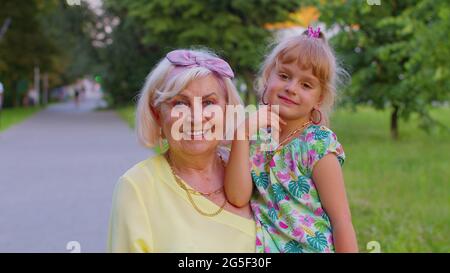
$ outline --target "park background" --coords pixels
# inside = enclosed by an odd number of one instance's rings
[[[330,125],[345,148],[347,159],[343,169],[360,251],[369,253],[379,246],[380,252],[450,252],[450,110],[449,106],[450,82],[450,2],[429,0],[303,0],[82,0],[30,0],[26,1],[0,0],[0,81],[4,87],[4,102],[0,117],[0,201],[0,219],[0,251],[67,251],[63,242],[72,240],[63,234],[52,247],[45,248],[47,237],[38,242],[33,239],[58,224],[39,220],[57,213],[74,216],[88,212],[72,204],[69,211],[62,212],[41,210],[36,217],[39,224],[16,220],[21,206],[32,206],[38,186],[42,203],[50,200],[52,195],[64,195],[64,186],[42,191],[46,177],[42,168],[34,172],[31,179],[19,184],[21,189],[10,190],[10,183],[21,179],[17,172],[8,171],[10,166],[28,166],[27,159],[38,150],[25,144],[34,130],[49,126],[37,117],[57,122],[66,145],[84,136],[63,129],[62,123],[74,122],[79,131],[97,129],[92,138],[99,138],[104,120],[92,117],[110,113],[119,119],[126,125],[100,137],[107,139],[122,134],[130,145],[136,145],[132,130],[136,97],[149,71],[167,52],[176,48],[210,48],[229,62],[237,77],[235,82],[245,103],[257,103],[253,85],[260,64],[273,42],[283,37],[300,33],[309,25],[319,26],[325,31],[343,66],[352,77],[340,90],[340,98]],[[104,191],[101,222],[84,223],[84,227],[98,225],[77,235],[81,241],[96,237],[99,244],[84,243],[86,251],[101,251],[106,238],[109,198],[116,180],[112,179],[96,187],[93,191]],[[145,151],[134,148],[136,153],[127,157],[113,174],[113,178],[145,157]],[[81,154],[60,153],[48,160],[47,165],[78,156],[79,160],[68,168],[87,169]],[[99,149],[97,145],[86,146],[91,155],[120,153],[112,144]],[[75,108],[72,102],[74,89],[89,87],[88,96]],[[94,196],[86,197],[82,187],[74,187],[76,202],[101,202]],[[42,154],[54,154],[55,142],[48,135],[48,145],[38,151]],[[28,242],[17,243],[29,227],[35,231]],[[8,139],[23,137],[22,146],[13,149]],[[72,221],[68,220],[63,227],[70,231]],[[28,187],[27,203],[22,199]],[[59,206],[57,199],[50,206]],[[89,176],[89,170],[82,175]]]

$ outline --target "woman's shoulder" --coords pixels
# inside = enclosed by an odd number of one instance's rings
[[[165,158],[161,155],[152,155],[146,159],[139,162],[134,165],[127,170],[121,175],[120,180],[124,180],[132,183],[139,187],[147,186],[152,184],[156,177],[161,176],[163,172],[164,166],[163,166]]]

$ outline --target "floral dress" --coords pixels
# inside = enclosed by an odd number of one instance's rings
[[[343,149],[334,133],[325,126],[310,125],[301,134],[271,156],[269,152],[261,151],[262,139],[267,139],[267,132],[260,130],[260,134],[266,134],[265,138],[259,138],[252,143],[250,150],[251,174],[255,187],[251,202],[251,206],[254,213],[256,224],[256,252],[293,252],[297,253],[310,252],[334,252],[334,248],[331,224],[328,216],[323,209],[316,187],[312,179],[312,171],[314,166],[321,158],[330,153],[336,154],[340,164],[343,164],[345,157]]]

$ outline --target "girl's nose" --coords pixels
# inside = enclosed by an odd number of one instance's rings
[[[295,92],[296,82],[292,80],[288,82],[285,87],[285,90],[289,93],[293,95],[297,94]]]

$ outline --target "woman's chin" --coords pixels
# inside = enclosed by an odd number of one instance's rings
[[[204,139],[200,140],[182,140],[177,144],[180,145],[180,149],[186,154],[193,155],[198,155],[215,149],[218,145],[218,141],[214,140],[207,140]]]

